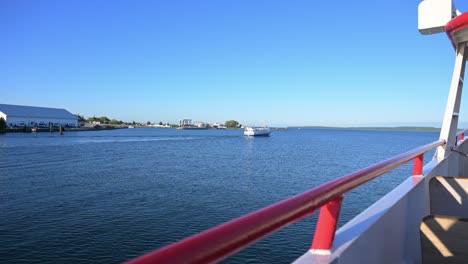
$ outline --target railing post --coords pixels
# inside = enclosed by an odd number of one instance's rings
[[[423,162],[424,154],[421,154],[414,159],[413,172],[412,174],[413,176],[422,175],[423,171]]]
[[[313,254],[325,255],[330,254],[331,247],[332,247],[339,215],[343,198],[341,197],[325,204],[321,207],[319,216],[314,237],[313,242],[311,247]]]

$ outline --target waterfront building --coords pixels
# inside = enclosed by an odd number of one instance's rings
[[[179,121],[179,126],[182,127],[188,127],[192,126],[192,120],[190,119],[184,119]]]
[[[207,127],[206,123],[202,122],[196,122],[193,124],[195,127],[202,128],[207,128]]]
[[[41,107],[27,106],[0,104],[0,115],[6,122],[8,127],[25,127],[23,126],[32,127],[38,126],[43,127],[48,127],[51,125],[58,126],[58,125],[74,127],[78,127],[78,117],[75,115],[64,109]]]
[[[217,123],[213,123],[211,126],[214,128],[221,129],[225,129],[227,128],[226,125],[219,123],[215,122]]]

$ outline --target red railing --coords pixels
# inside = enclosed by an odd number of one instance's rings
[[[361,185],[414,159],[413,175],[422,175],[423,154],[445,144],[444,139],[429,144],[416,148],[405,153],[339,178],[331,181],[308,191],[228,222],[155,251],[130,261],[129,263],[207,263],[220,261],[268,235],[286,226],[314,213],[317,209],[321,209],[311,249],[326,254],[332,247],[342,200],[344,194]]]

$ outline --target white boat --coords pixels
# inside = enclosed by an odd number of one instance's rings
[[[128,129],[132,129],[136,127],[130,125],[129,127],[128,125]]]
[[[244,131],[244,135],[247,136],[269,136],[269,135],[271,132],[271,130],[267,127],[246,127]]]
[[[129,262],[133,264],[146,263],[206,263],[219,262],[263,238],[319,211],[317,224],[310,248],[304,248],[304,254],[296,260],[292,260],[295,264],[314,263],[468,263],[468,143],[464,140],[468,130],[458,130],[459,116],[466,61],[468,57],[468,12],[451,18],[460,12],[456,11],[451,0],[425,0],[419,4],[419,31],[424,34],[432,34],[445,31],[455,50],[455,61],[452,79],[439,139],[341,177],[218,226],[155,251]],[[397,168],[404,169],[403,165],[414,160],[412,171],[407,171],[407,177],[402,183],[341,227],[336,229],[343,199],[349,192]],[[426,153],[435,150],[435,153],[425,166],[423,162]],[[338,163],[341,158],[339,154],[334,158]],[[270,250],[275,253],[280,248]],[[287,241],[289,245],[296,241]]]

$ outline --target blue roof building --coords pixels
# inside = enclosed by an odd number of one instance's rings
[[[0,116],[6,120],[7,125],[11,127],[18,126],[32,126],[42,125],[49,126],[50,124],[67,126],[78,126],[78,119],[75,115],[64,109],[41,107],[27,106],[0,104]]]

